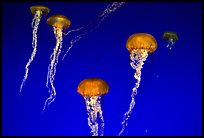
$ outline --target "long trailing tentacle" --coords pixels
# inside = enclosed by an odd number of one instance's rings
[[[113,3],[107,6],[104,11],[99,14],[96,18],[83,26],[77,29],[70,30],[69,32],[63,34],[67,35],[73,32],[77,32],[83,30],[83,32],[73,38],[70,42],[69,48],[68,49],[64,55],[62,59],[63,60],[64,60],[67,54],[73,46],[74,44],[75,43],[81,39],[82,38],[89,33],[90,33],[95,29],[99,27],[102,22],[107,18],[105,17],[108,17],[110,13],[114,12],[116,10],[124,4],[126,3],[124,2],[113,2]]]

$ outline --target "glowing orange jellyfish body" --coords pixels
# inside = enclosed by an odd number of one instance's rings
[[[36,6],[31,6],[30,9],[32,14],[34,15],[36,12],[37,11],[42,11],[42,14],[46,15],[46,14],[50,12],[50,9],[48,7],[41,5],[34,5]]]
[[[104,94],[108,93],[109,88],[108,84],[104,81],[100,79],[96,78],[90,78],[82,80],[78,86],[78,90],[77,90],[79,94],[80,94],[84,97],[86,104],[86,106],[88,114],[88,125],[90,126],[91,130],[93,136],[98,136],[98,126],[99,128],[97,121],[97,114],[99,114],[101,122],[100,125],[100,135],[103,136],[104,125],[104,121],[101,108],[101,96]]]
[[[125,129],[128,124],[128,120],[130,116],[135,104],[135,100],[134,98],[137,93],[137,90],[139,87],[141,79],[141,72],[142,66],[147,58],[149,53],[153,53],[156,49],[157,47],[157,43],[155,39],[152,35],[145,33],[137,33],[132,35],[127,39],[126,46],[128,50],[130,53],[130,58],[132,62],[130,63],[131,67],[135,70],[134,78],[135,78],[137,82],[132,90],[131,101],[129,106],[129,110],[124,114],[124,117],[122,123],[122,128],[118,135],[121,135]]]
[[[89,97],[93,96],[97,96],[102,95],[108,93],[109,86],[108,85],[106,82],[100,79],[96,78],[88,78],[90,79],[86,79],[81,82],[78,87],[78,92],[83,96],[89,96]]]
[[[55,14],[57,15],[54,15],[48,18],[47,20],[47,24],[49,24],[49,25],[54,27],[57,28],[66,29],[70,26],[71,22],[66,16],[59,14]]]
[[[157,43],[155,39],[152,35],[145,33],[138,33],[131,35],[128,39],[126,43],[126,46],[127,48],[130,52],[135,49],[144,49],[148,51],[148,53],[151,53],[155,51],[157,47]]]

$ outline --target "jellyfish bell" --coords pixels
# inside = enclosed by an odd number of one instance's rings
[[[126,46],[129,52],[130,52],[136,49],[143,49],[148,51],[148,53],[150,53],[154,52],[157,48],[157,44],[156,40],[152,35],[145,33],[136,33],[132,35],[131,35],[128,39],[126,43]]]
[[[59,14],[55,15],[54,15],[48,18],[47,20],[47,24],[54,27],[63,29],[67,29],[71,24],[71,22],[68,18],[63,15]]]
[[[168,43],[167,48],[171,49],[172,47],[178,39],[178,36],[176,32],[166,32],[168,31],[164,32],[163,37],[162,36],[163,40],[168,40]]]
[[[85,99],[86,107],[88,115],[88,125],[90,126],[92,134],[92,136],[98,136],[98,130],[100,130],[100,136],[103,136],[104,126],[104,119],[102,113],[101,100],[102,100],[101,96],[108,93],[109,87],[107,83],[103,80],[98,78],[87,78],[89,79],[85,79],[80,82],[77,89],[78,93],[82,95],[84,98]],[[98,119],[98,114],[99,114],[99,118]],[[100,122],[97,120],[100,119]]]
[[[36,6],[31,6],[30,9],[32,14],[34,15],[36,12],[37,11],[43,11],[41,12],[45,15],[49,13],[50,11],[51,10],[47,7],[42,5],[34,5]]]
[[[94,96],[98,96],[108,93],[109,87],[108,85],[104,80],[96,78],[87,78],[89,79],[84,79],[83,82],[82,80],[78,86],[78,91],[77,89],[78,93],[79,93],[83,96],[87,96],[91,97]]]
[[[178,40],[178,37],[176,32],[164,32],[163,37],[161,37],[165,40],[173,39],[174,40]]]

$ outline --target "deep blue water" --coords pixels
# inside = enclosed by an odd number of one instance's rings
[[[67,55],[64,61],[61,60],[69,45],[70,40],[75,37],[75,33],[63,37],[63,45],[62,52],[60,56],[54,83],[57,93],[56,99],[49,107],[44,114],[40,115],[42,109],[45,101],[48,96],[48,90],[46,86],[47,68],[50,62],[50,56],[55,45],[55,39],[52,27],[48,26],[46,21],[51,15],[58,14],[62,14],[68,17],[72,22],[69,30],[75,29],[87,23],[93,19],[108,6],[112,2],[58,2],[26,3],[20,2],[16,3],[2,2],[2,76],[2,135],[10,135],[14,136],[25,135],[52,135],[57,136],[90,135],[90,129],[87,123],[87,113],[83,97],[77,93],[77,86],[83,79],[93,77],[101,78],[109,84],[110,88],[109,93],[104,96],[103,114],[105,121],[105,135],[117,135],[121,129],[121,122],[124,114],[127,110],[131,99],[130,96],[135,83],[134,77],[134,71],[130,65],[129,51],[126,48],[126,41],[129,36],[135,33],[148,33],[154,36],[157,41],[158,47],[156,51],[148,56],[142,70],[142,78],[140,86],[138,90],[138,94],[135,98],[136,102],[133,112],[129,120],[129,124],[123,134],[126,136],[135,135],[150,136],[158,136],[162,135],[169,136],[183,135],[187,136],[198,135],[202,135],[202,43],[202,2],[191,3],[173,2],[130,2],[125,4],[106,18],[99,27],[76,43]],[[37,34],[38,47],[36,56],[30,67],[28,78],[22,92],[21,98],[17,96],[25,71],[25,66],[32,52],[32,31],[31,24],[33,16],[30,11],[30,6],[39,5],[44,5],[50,8],[50,13],[42,17]],[[171,50],[166,48],[167,42],[162,39],[162,36],[165,31],[175,31],[178,35],[179,39]]]

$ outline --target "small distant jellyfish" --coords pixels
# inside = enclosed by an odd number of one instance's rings
[[[137,94],[137,90],[139,87],[141,79],[141,72],[142,66],[146,60],[148,56],[149,53],[153,53],[156,49],[157,48],[157,44],[156,40],[152,35],[145,33],[137,33],[132,35],[127,39],[126,46],[128,50],[130,53],[130,58],[132,62],[130,63],[131,67],[135,70],[134,78],[135,78],[137,82],[132,90],[131,98],[132,98],[129,106],[129,110],[124,114],[124,117],[122,123],[122,128],[118,135],[120,136],[123,132],[128,124],[128,120],[131,114],[135,104],[135,95]]]
[[[37,34],[38,26],[40,22],[42,15],[45,15],[50,12],[50,9],[48,7],[40,5],[35,5],[37,6],[31,6],[30,8],[31,12],[34,16],[33,21],[32,19],[33,37],[32,43],[33,51],[30,58],[25,67],[25,74],[20,87],[19,95],[20,95],[23,87],[24,86],[28,76],[29,68],[29,67],[34,59],[35,56],[37,51]]]
[[[55,38],[56,38],[56,45],[54,49],[53,48],[53,52],[50,57],[51,62],[48,67],[48,69],[47,80],[46,85],[49,90],[49,93],[50,95],[45,102],[44,107],[42,111],[42,113],[44,112],[45,108],[51,104],[55,100],[56,96],[56,91],[53,83],[54,83],[55,76],[56,72],[56,67],[58,62],[58,58],[61,52],[63,38],[62,35],[62,31],[63,29],[67,29],[70,25],[71,23],[69,19],[63,15],[57,14],[52,16],[47,19],[47,24],[51,26],[53,26]],[[51,89],[50,87],[51,85]]]
[[[165,32],[163,35],[163,39],[165,40],[169,40],[168,41],[167,49],[168,48],[171,50],[173,46],[178,39],[178,37],[176,33],[177,32]]]
[[[98,130],[100,130],[100,136],[103,136],[104,126],[104,119],[102,113],[101,105],[102,95],[107,94],[109,89],[109,87],[107,83],[104,80],[96,78],[90,78],[82,80],[78,86],[78,93],[82,95],[84,97],[88,114],[88,125],[90,126],[91,130],[92,136],[98,136],[99,134]],[[98,125],[98,118],[99,120],[100,118],[100,125]],[[99,115],[99,119],[98,117],[98,113]]]

